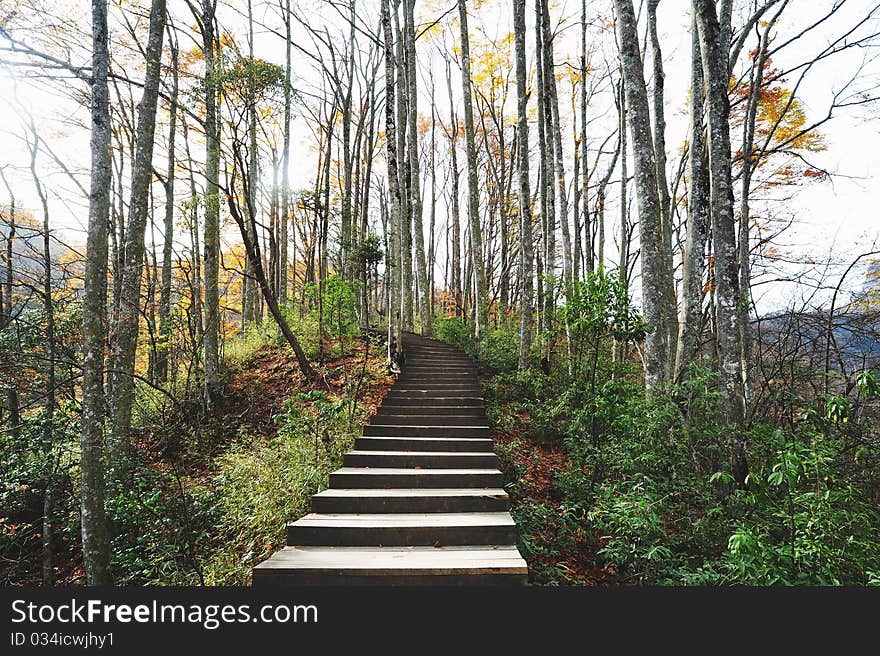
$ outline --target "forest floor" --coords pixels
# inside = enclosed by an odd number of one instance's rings
[[[198,398],[182,400],[179,406],[167,413],[156,412],[156,417],[133,429],[133,445],[141,476],[152,472],[161,475],[163,495],[179,496],[181,485],[188,490],[196,487],[206,490],[213,489],[218,459],[231,448],[241,434],[257,439],[259,443],[268,443],[278,435],[279,427],[274,417],[284,411],[285,402],[298,393],[319,390],[326,392],[329,398],[346,396],[346,383],[362,378],[357,396],[369,415],[373,415],[393,382],[391,375],[375,375],[385,362],[382,350],[367,353],[367,363],[373,373],[364,374],[364,350],[358,342],[346,344],[345,354],[340,356],[338,343],[328,343],[325,347],[326,359],[316,367],[322,377],[315,383],[307,383],[298,368],[296,358],[289,348],[265,344],[227,367],[223,390],[210,423],[202,419]],[[81,584],[85,580],[79,536],[75,531],[56,536],[54,569],[57,585]],[[18,585],[40,585],[40,535],[36,532],[21,541],[24,548],[15,572],[7,572],[0,562],[0,579]],[[4,533],[14,533],[16,526],[0,526]],[[195,426],[202,437],[194,440],[191,435]],[[74,517],[79,508],[71,507],[69,511]],[[34,513],[38,510],[35,498]]]
[[[617,586],[615,569],[601,564],[597,552],[603,540],[589,529],[587,521],[567,516],[562,502],[564,495],[560,485],[560,477],[577,466],[563,445],[530,434],[528,416],[519,415],[514,430],[493,429],[491,434],[501,461],[504,477],[511,501],[511,512],[517,522],[520,534],[519,547],[529,566],[529,583],[541,585]]]

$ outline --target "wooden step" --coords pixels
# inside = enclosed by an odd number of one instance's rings
[[[411,402],[407,404],[400,402],[394,403],[388,402],[382,404],[378,410],[375,416],[384,415],[405,415],[411,413],[417,413],[423,416],[432,415],[436,415],[440,416],[447,415],[470,416],[485,417],[485,408],[481,405],[438,405],[432,404],[428,405],[415,402]]]
[[[485,424],[485,415],[481,413],[445,415],[433,414],[416,414],[415,412],[407,414],[392,414],[384,412],[379,412],[370,419],[370,425],[436,425],[440,426],[449,425]]]
[[[425,547],[286,547],[253,569],[253,585],[523,585],[527,580],[527,566],[515,546],[472,546]]]
[[[497,488],[503,484],[502,473],[497,469],[424,469],[400,468],[359,468],[343,467],[330,474],[330,487],[335,488],[420,488]]]
[[[366,451],[376,450],[381,451],[429,451],[452,452],[493,452],[493,441],[489,438],[444,438],[422,437],[390,437],[362,436],[355,439],[355,449]]]
[[[331,514],[312,513],[287,525],[287,546],[427,546],[515,544],[517,537],[516,526],[508,512],[461,513],[399,513]]]
[[[508,495],[503,489],[497,488],[481,489],[477,488],[399,489],[340,489],[330,488],[312,496],[311,508],[314,513],[386,513],[483,512],[504,511],[508,509]]]
[[[419,382],[401,381],[395,385],[393,392],[422,392],[429,393],[440,396],[442,392],[448,395],[455,395],[459,393],[476,394],[480,392],[480,388],[477,382],[470,383],[466,382],[447,383],[439,382],[417,381]]]
[[[392,389],[385,397],[385,401],[397,405],[417,403],[429,403],[439,405],[465,405],[484,406],[484,400],[480,393],[474,392],[465,394],[459,393],[446,393],[438,394],[425,391],[410,391],[396,390]]]
[[[343,458],[343,467],[409,468],[437,468],[441,469],[468,468],[479,468],[486,469],[499,467],[498,457],[494,453],[466,452],[376,451],[354,450],[346,453]]]
[[[391,436],[414,437],[464,437],[477,438],[490,436],[490,428],[486,425],[452,425],[448,426],[426,425],[414,425],[365,425],[363,432],[363,436]]]

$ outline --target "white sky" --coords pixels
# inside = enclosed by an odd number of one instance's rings
[[[812,163],[835,174],[831,181],[812,183],[798,189],[778,210],[796,217],[795,225],[780,241],[792,258],[824,260],[831,251],[842,260],[864,250],[880,237],[877,207],[880,197],[880,135],[875,108],[873,119],[863,107],[838,110],[834,119],[821,128],[828,150],[811,155]],[[42,136],[71,170],[82,173],[81,182],[87,189],[88,135],[84,129],[71,125],[71,119],[87,126],[88,111],[43,85],[22,80],[15,83],[8,68],[0,67],[0,167],[9,163],[19,206],[38,208],[38,200],[27,170],[28,154],[22,140],[22,124],[10,102],[14,96],[33,114]],[[667,137],[671,168],[677,166],[677,154],[688,130],[684,111],[689,85],[690,29],[689,0],[661,0],[659,18],[660,36],[665,58]],[[877,48],[851,50],[813,66],[797,92],[811,121],[826,114],[831,98]],[[85,201],[55,163],[44,155],[40,167],[51,195],[52,221],[64,239],[76,244],[84,241]],[[836,18],[774,57],[774,66],[785,69],[808,58],[879,4],[873,0],[848,0]],[[470,29],[475,41],[504,37],[512,28],[508,1],[489,0],[471,10]],[[292,187],[309,186],[314,175],[314,139],[301,112],[295,112],[293,127]],[[550,4],[554,19],[566,18],[555,45],[557,63],[578,52],[580,0]],[[780,43],[826,12],[831,0],[793,0],[776,32]],[[425,40],[419,45],[419,60],[425,74],[420,81],[420,111],[429,112],[429,90],[424,87],[428,65],[434,68],[437,101],[441,115],[448,114],[443,65],[434,48]],[[256,55],[283,65],[284,49],[282,40],[258,29]],[[608,98],[598,98],[593,112],[606,117],[597,122],[591,148],[597,148],[615,122]],[[452,0],[420,0],[416,8],[417,22],[428,23],[454,7]],[[784,303],[797,289],[779,284],[756,289],[764,309]],[[310,63],[294,53],[295,85],[306,89],[317,79]],[[246,45],[244,23],[232,8],[221,8],[220,24],[234,27],[242,46]],[[333,16],[326,4],[314,1],[294,3],[307,16]],[[880,66],[874,61],[867,63],[859,88],[871,88],[880,81]],[[590,17],[611,17],[610,0],[587,2]],[[608,31],[596,46],[610,61],[614,56],[613,35]],[[58,2],[64,13],[88,16],[83,2]],[[169,0],[169,7],[182,23],[189,15],[182,0]],[[366,17],[378,16],[378,2],[371,0],[358,13]],[[527,4],[530,50],[534,39],[532,2]],[[879,14],[856,34],[880,30]],[[608,207],[608,237],[615,232],[616,211]],[[437,263],[437,277],[442,283],[443,255],[442,249]],[[511,87],[508,111],[515,112],[515,90]],[[442,225],[446,205],[438,203],[438,225]],[[295,29],[294,39],[307,46],[303,32]],[[259,19],[266,12],[256,0],[255,13]],[[453,86],[461,86],[457,68],[453,69]],[[5,189],[0,189],[0,205],[8,202]],[[570,126],[565,129],[566,148],[570,148]],[[565,84],[559,89],[567,108]],[[161,188],[155,188],[157,202],[161,202]],[[127,71],[130,76],[141,76],[138,71]],[[384,165],[378,165],[379,173],[384,176]],[[462,175],[462,193],[467,183]],[[535,148],[535,131],[530,135]]]

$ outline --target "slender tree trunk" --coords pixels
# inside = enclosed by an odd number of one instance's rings
[[[152,158],[163,39],[165,28],[165,0],[152,0],[150,14],[150,27],[146,53],[147,69],[142,100],[138,108],[137,147],[133,170],[125,246],[125,259],[122,273],[120,309],[115,328],[116,339],[113,359],[115,370],[111,373],[114,381],[111,403],[111,440],[110,444],[111,472],[117,481],[127,480],[129,471],[131,422],[134,397],[134,372],[140,312],[141,283],[145,249],[144,239],[148,213],[149,191],[152,174]]]
[[[255,208],[250,208],[247,215],[250,219],[245,219],[233,200],[231,196],[226,196],[230,213],[237,224],[246,250],[250,254],[254,264],[255,280],[259,286],[269,311],[295,355],[300,370],[307,381],[315,381],[317,375],[281,311],[276,298],[271,289],[259,255],[260,251],[257,228],[254,220]],[[249,231],[245,225],[245,220],[250,220],[252,224]],[[248,200],[252,196],[246,192],[245,196]]]
[[[389,367],[396,371],[401,347],[401,324],[398,310],[400,270],[400,255],[398,231],[401,221],[401,196],[399,180],[397,128],[395,118],[395,65],[389,0],[381,0],[381,20],[383,31],[385,66],[385,112],[387,177],[389,182],[390,210],[388,237],[389,243],[386,259],[386,285],[388,289],[388,353]]]
[[[538,270],[539,282],[538,292],[540,313],[539,328],[541,332],[541,367],[545,372],[549,372],[552,343],[553,316],[555,309],[555,297],[551,284],[544,285],[542,280],[555,276],[555,198],[552,173],[554,141],[551,134],[552,128],[552,121],[548,98],[546,60],[543,55],[546,45],[540,24],[543,20],[542,0],[535,0],[535,13],[538,26],[535,31],[538,104],[537,120],[539,153],[539,192],[542,235],[542,266]]]
[[[288,281],[288,233],[290,222],[290,185],[289,176],[291,125],[291,19],[290,0],[285,0],[284,12],[285,34],[285,60],[283,137],[281,210],[279,230],[280,241],[279,246],[280,257],[279,266],[279,302],[282,306],[287,303]]]
[[[709,221],[709,183],[705,149],[703,108],[704,102],[704,84],[700,44],[695,21],[692,26],[692,66],[690,107],[691,121],[688,160],[690,186],[688,196],[688,209],[685,247],[682,276],[682,301],[679,322],[679,335],[676,357],[676,377],[681,380],[689,363],[695,360],[699,347],[702,319],[704,264],[704,257]]]
[[[642,296],[645,319],[655,330],[646,338],[645,359],[645,384],[650,389],[663,382],[667,367],[667,325],[664,319],[664,287],[673,283],[664,276],[661,227],[661,215],[648,101],[641,54],[639,50],[636,20],[631,0],[615,0],[617,36],[623,72],[623,81],[634,155],[636,195],[639,211],[641,254]]]
[[[413,240],[416,259],[416,274],[419,291],[418,300],[421,333],[427,336],[431,335],[430,311],[428,302],[429,290],[425,253],[420,180],[418,119],[417,102],[417,66],[415,45],[414,0],[404,0],[404,13],[406,58],[408,93],[408,125],[409,129],[408,146],[410,207],[412,219]]]
[[[462,316],[463,304],[461,250],[461,229],[459,200],[460,196],[460,175],[458,163],[458,119],[454,109],[451,79],[451,66],[448,57],[446,62],[446,77],[450,106],[450,123],[451,183],[451,220],[452,288],[455,306],[455,317]]]
[[[14,290],[13,259],[16,236],[16,200],[12,187],[1,168],[0,173],[10,197],[8,231],[6,238],[6,247],[4,255],[4,262],[6,277],[4,282],[5,288],[5,297],[0,307],[2,314],[0,321],[0,328],[6,328],[12,323],[14,308],[13,300]],[[21,420],[19,399],[17,389],[14,384],[10,384],[5,388],[6,398],[6,408],[8,416],[7,425],[10,437],[17,439],[20,433]]]
[[[354,82],[355,47],[355,0],[351,0],[349,21],[350,25],[350,35],[348,45],[349,63],[347,77],[347,84],[342,103],[341,119],[342,135],[341,141],[343,164],[343,191],[341,201],[341,269],[340,273],[342,277],[347,279],[352,277],[351,262],[352,236],[354,231],[352,223],[352,189],[353,161],[351,145],[352,102]]]
[[[110,585],[112,581],[109,565],[109,546],[105,509],[104,414],[104,360],[106,304],[106,284],[108,261],[107,248],[111,181],[109,94],[107,82],[109,62],[106,0],[92,0],[92,13],[91,140],[91,174],[83,309],[83,335],[84,339],[81,459],[81,515],[83,560],[87,584],[92,585]]]
[[[475,282],[474,286],[475,300],[475,335],[477,342],[481,341],[485,333],[487,317],[485,284],[486,279],[483,256],[483,244],[480,217],[477,161],[472,100],[469,41],[466,0],[458,0],[460,23],[463,101],[464,107],[468,173],[468,212],[471,236],[473,265]]]
[[[751,295],[750,226],[750,196],[753,168],[755,131],[758,108],[761,100],[765,66],[767,62],[771,30],[788,3],[785,2],[764,28],[757,54],[753,63],[747,113],[743,128],[742,162],[741,179],[742,184],[740,206],[738,245],[739,282],[742,299],[739,305],[740,313],[740,324],[741,356],[743,380],[744,416],[746,416],[752,393],[752,371],[753,353],[750,310],[752,304]]]
[[[587,270],[591,272],[595,270],[595,249],[593,241],[593,232],[590,222],[589,199],[589,178],[590,180],[587,141],[587,28],[586,0],[581,1],[581,92],[580,97],[581,131],[580,141],[581,147],[581,172],[582,210],[581,224],[586,232],[587,247],[585,255]]]
[[[621,154],[620,206],[619,229],[620,250],[619,259],[619,274],[623,280],[629,281],[629,246],[630,240],[628,210],[628,199],[627,188],[629,176],[628,167],[627,108],[626,95],[624,89],[624,83],[622,79],[619,94],[619,144],[618,148]]]
[[[529,161],[529,144],[527,103],[528,99],[527,90],[525,4],[525,0],[514,0],[514,21],[517,94],[518,188],[521,243],[520,250],[520,267],[519,276],[521,287],[520,314],[520,344],[518,360],[518,369],[525,370],[528,365],[528,358],[532,343],[533,319],[533,242]]]
[[[660,236],[662,279],[673,281],[672,248],[672,215],[666,170],[667,163],[665,135],[666,127],[664,103],[664,86],[665,78],[660,43],[657,31],[657,6],[661,0],[648,0],[647,8],[649,40],[651,45],[654,89],[652,94],[654,117],[653,144],[660,210]],[[664,378],[669,379],[673,377],[678,332],[674,284],[664,284],[662,288],[663,295],[662,304],[663,322],[666,328],[666,360]]]
[[[171,38],[171,32],[169,27],[169,40],[171,48],[172,94],[169,112],[168,160],[165,185],[165,202],[164,233],[159,315],[159,344],[157,356],[157,378],[164,383],[168,378],[168,361],[171,338],[171,313],[172,309],[171,298],[172,265],[174,230],[175,148],[177,118],[177,101],[179,85],[178,66],[178,50],[176,42]]]
[[[202,0],[203,10],[201,20],[205,69],[205,115],[204,126],[206,142],[206,177],[203,260],[204,272],[204,304],[205,308],[204,349],[205,398],[208,409],[212,408],[219,392],[219,335],[220,327],[219,304],[219,251],[220,247],[219,188],[219,130],[217,92],[214,79],[216,61],[215,52],[214,15],[217,0]]]
[[[737,427],[731,434],[731,471],[738,484],[742,485],[748,473],[743,436],[740,431],[744,413],[742,386],[741,342],[739,305],[741,301],[736,258],[736,236],[732,184],[728,86],[728,50],[713,2],[709,0],[694,0],[708,97],[710,200],[711,229],[715,248],[716,311],[717,341],[722,394],[728,421]]]
[[[45,336],[46,350],[44,412],[42,432],[42,448],[46,461],[43,474],[43,516],[41,536],[42,548],[42,580],[45,587],[54,586],[53,532],[55,460],[53,452],[54,418],[56,406],[56,371],[55,366],[56,354],[55,321],[54,305],[52,295],[52,262],[50,244],[49,210],[46,194],[37,172],[36,161],[40,145],[40,140],[35,125],[31,123],[32,142],[31,147],[30,170],[43,212],[42,251],[44,270],[42,296],[43,306],[46,317],[46,331]]]

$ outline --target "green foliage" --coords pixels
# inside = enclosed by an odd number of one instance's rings
[[[433,327],[433,334],[436,338],[444,341],[462,350],[471,356],[475,356],[477,352],[473,323],[462,318],[463,317],[436,317]]]
[[[179,479],[175,472],[160,471],[140,466],[135,471],[134,477],[126,488],[108,491],[107,513],[113,537],[111,543],[112,565],[115,582],[124,585],[154,585],[158,584],[195,585],[200,583],[200,561],[208,550],[207,538],[217,518],[213,495],[210,489]]]
[[[369,233],[365,238],[357,244],[353,251],[352,256],[353,261],[362,267],[370,268],[382,261],[384,255],[381,238],[376,233]]]
[[[310,496],[327,486],[329,472],[338,467],[343,454],[353,443],[354,434],[345,414],[343,400],[332,399],[322,390],[298,394],[284,403],[284,411],[274,417],[278,427],[277,437],[265,443],[244,437],[218,460],[218,473],[214,479],[218,519],[214,539],[219,545],[206,566],[206,581],[210,584],[245,584],[249,579],[251,567],[284,544],[284,525],[307,513]]]

